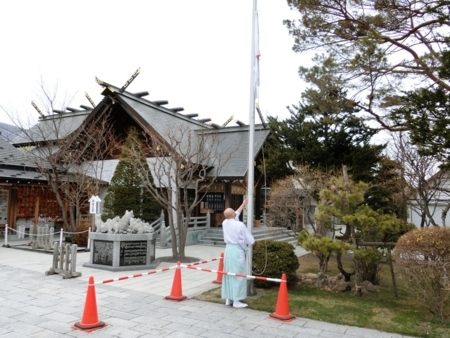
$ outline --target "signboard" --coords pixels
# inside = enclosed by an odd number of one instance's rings
[[[120,241],[120,261],[119,266],[141,265],[146,265],[147,259],[147,241]]]
[[[108,241],[94,240],[93,243],[93,264],[97,264],[111,266],[113,265],[113,243],[112,241]]]

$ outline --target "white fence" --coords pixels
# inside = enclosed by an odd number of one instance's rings
[[[157,238],[160,240],[160,247],[167,247],[171,240],[170,227],[165,225],[164,214],[162,210],[160,218],[150,224],[153,228]],[[194,217],[190,217],[188,228],[188,232],[191,231],[200,231],[209,229],[211,226],[211,217],[209,212],[204,216]]]

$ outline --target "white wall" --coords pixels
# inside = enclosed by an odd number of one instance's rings
[[[430,202],[429,211],[434,220],[438,225],[442,226],[442,219],[441,221],[442,212],[449,202],[450,204],[450,200],[445,200],[443,201],[434,201]],[[408,210],[408,222],[413,223],[417,228],[421,228],[420,227],[422,216],[420,212],[417,207],[417,202],[411,200]],[[450,226],[450,211],[449,209],[445,222],[445,226]],[[431,225],[428,218],[424,226]]]

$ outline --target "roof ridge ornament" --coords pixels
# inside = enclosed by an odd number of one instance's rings
[[[120,90],[120,93],[123,93],[125,90],[138,75],[139,75],[140,71],[140,66],[131,76],[127,81],[122,87]]]
[[[97,83],[102,86],[105,86],[104,82],[96,77],[95,78]]]
[[[258,103],[256,103],[255,107],[260,118],[262,124],[264,128],[266,128],[266,124],[265,123],[264,118],[261,111]]]
[[[76,113],[77,112],[82,112],[83,110],[78,109],[70,107],[66,107],[66,110]]]
[[[233,114],[230,118],[225,121],[222,125],[222,127],[226,127],[234,118],[234,116]]]
[[[166,100],[158,100],[156,101],[151,101],[149,102],[158,106],[166,105],[170,102]]]
[[[207,124],[214,128],[215,129],[220,129],[221,127],[221,126],[211,121],[206,123]]]
[[[85,96],[88,100],[92,106],[93,107],[95,108],[96,106],[94,102],[91,98],[87,92],[85,92]],[[100,84],[100,82],[103,83],[102,81],[97,78],[96,77],[96,81]]]
[[[184,108],[182,107],[176,107],[174,108],[169,108],[171,111],[176,112],[184,111]]]
[[[45,118],[45,116],[42,112],[32,100],[31,103],[32,105],[41,116],[43,118]]]
[[[233,121],[234,122],[237,124],[241,127],[246,126],[246,124],[242,122],[235,118]]]
[[[145,96],[146,96],[150,95],[150,91],[140,91],[142,92],[133,93],[133,95],[134,95],[141,98]]]
[[[99,79],[96,76],[96,82],[100,85],[105,88],[109,88],[112,91],[114,91],[112,87],[115,87],[110,84],[104,81]]]

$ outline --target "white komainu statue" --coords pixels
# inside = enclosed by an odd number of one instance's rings
[[[106,223],[101,220],[101,215],[95,215],[95,220],[96,232],[115,234],[121,233],[123,231],[141,234],[148,232],[153,232],[154,230],[150,225],[150,224],[145,222],[138,218],[134,218],[134,214],[132,210],[130,211],[127,210],[122,218],[118,216],[112,219],[107,219]]]

